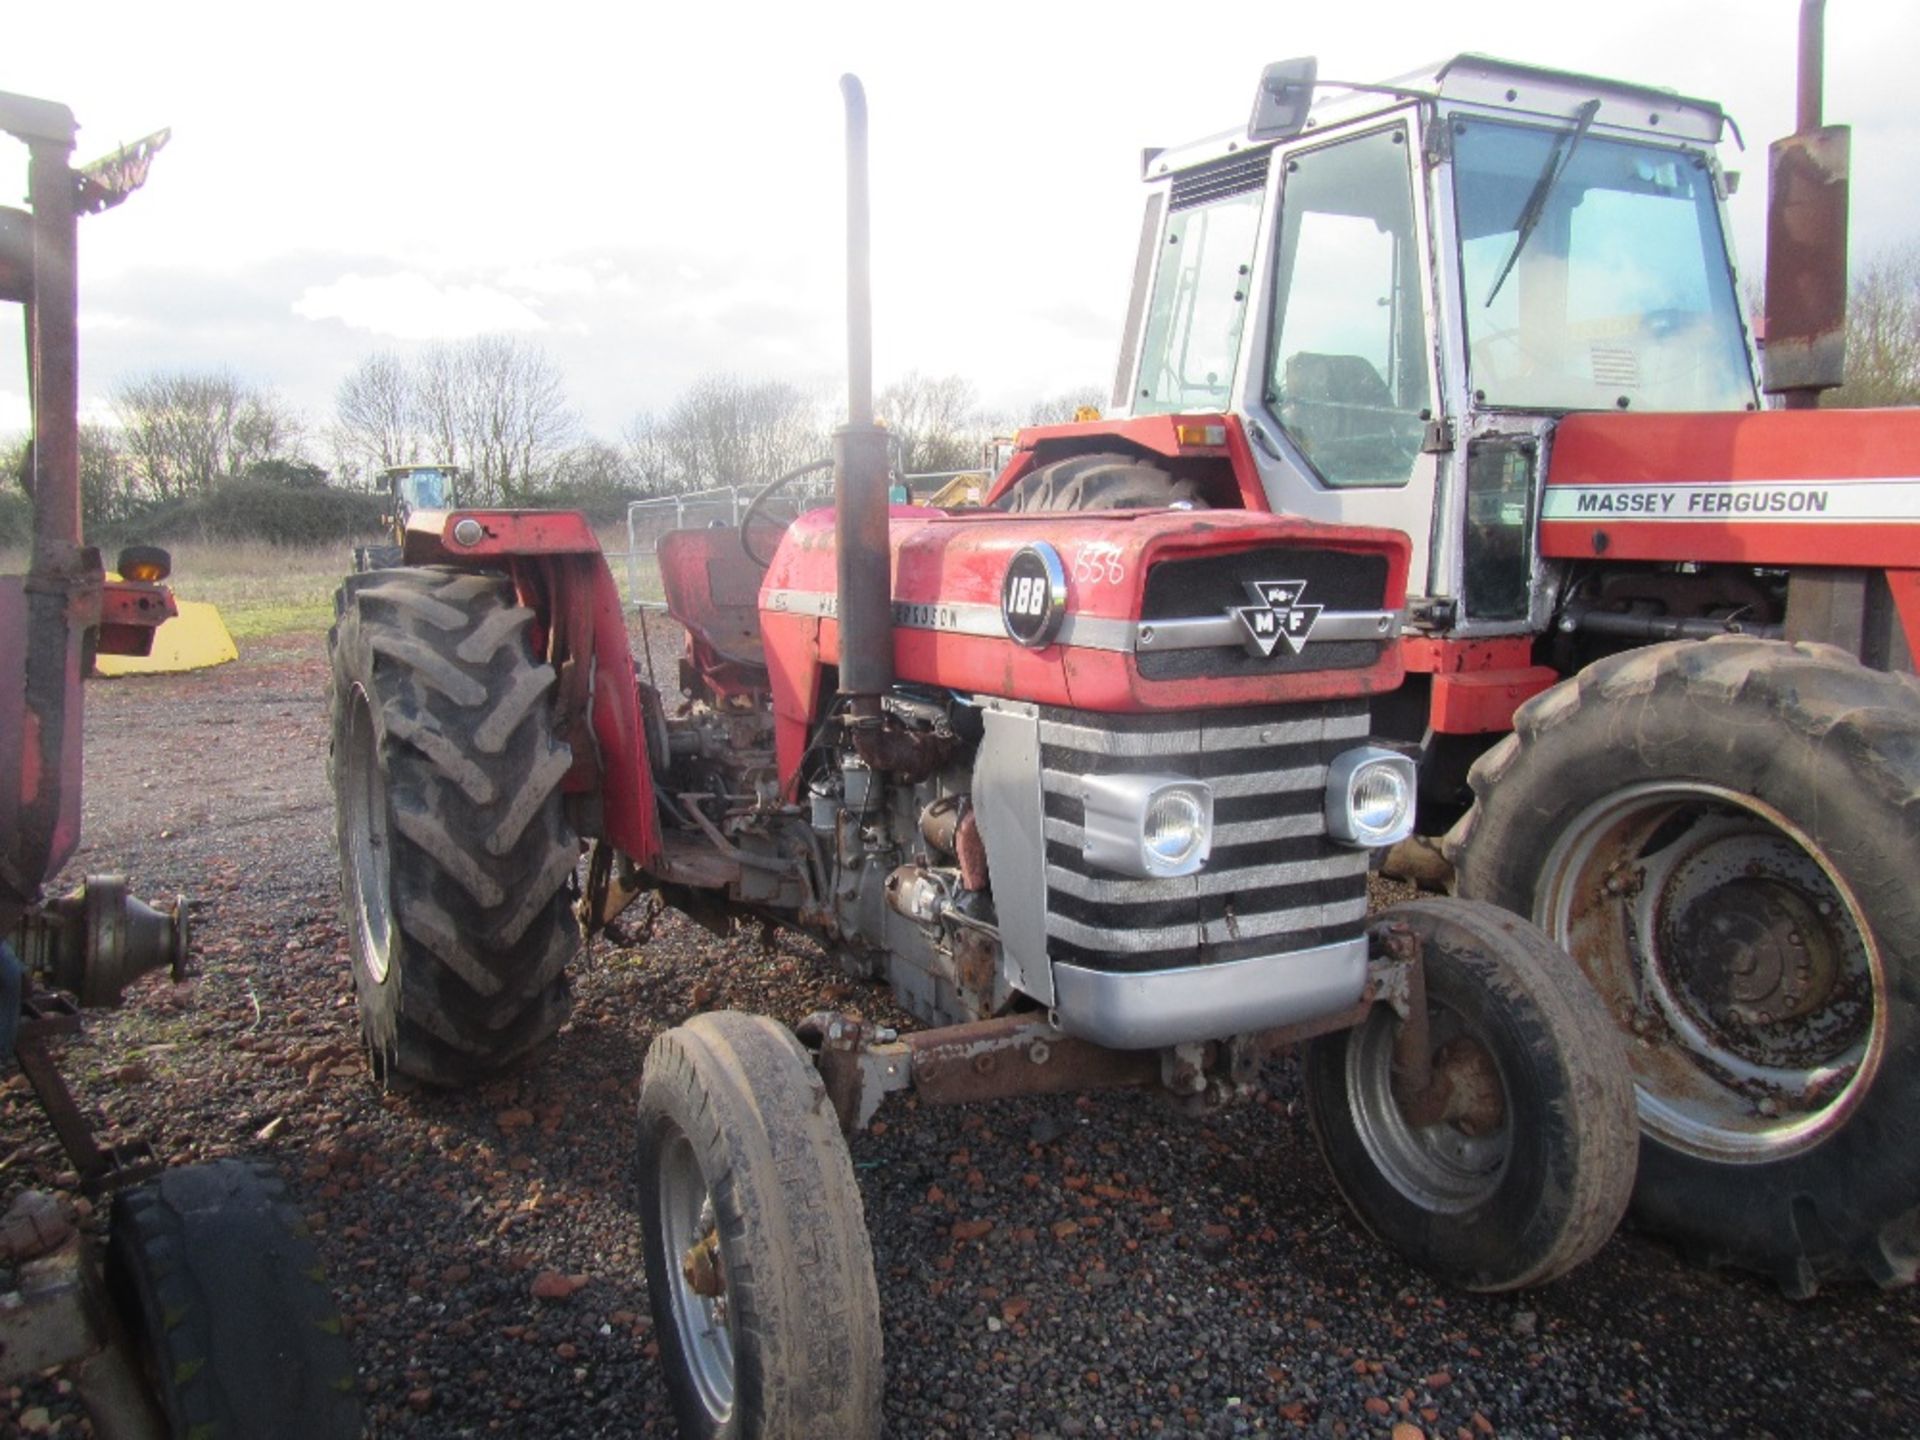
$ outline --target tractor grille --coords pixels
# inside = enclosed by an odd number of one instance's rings
[[[1231,554],[1165,561],[1152,566],[1146,580],[1141,619],[1147,621],[1221,616],[1249,603],[1248,582],[1292,580],[1305,581],[1303,601],[1333,611],[1372,611],[1384,607],[1388,567],[1386,556],[1310,548],[1270,546]],[[1271,656],[1252,655],[1242,646],[1139,652],[1136,663],[1143,678],[1158,679],[1265,677],[1295,671],[1361,669],[1375,664],[1391,640],[1312,643],[1298,656],[1281,647]]]
[[[1344,700],[1320,704],[1210,712],[1196,724],[1193,714],[1124,717],[1044,707],[1040,722],[1049,952],[1054,960],[1108,971],[1142,971],[1218,963],[1328,944],[1362,935],[1366,913],[1367,853],[1331,842],[1325,835],[1324,800],[1329,761],[1365,741],[1370,723],[1364,700]],[[1083,855],[1084,808],[1079,777],[1115,773],[1167,773],[1208,781],[1214,792],[1215,840],[1209,863],[1199,875],[1177,879],[1133,879],[1090,868]]]

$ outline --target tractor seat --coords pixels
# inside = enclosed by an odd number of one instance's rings
[[[716,657],[734,664],[765,668],[757,603],[762,572],[743,552],[737,528],[676,529],[660,535],[656,551],[665,600],[670,614]]]

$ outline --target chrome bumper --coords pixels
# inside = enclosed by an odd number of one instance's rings
[[[1140,1049],[1222,1038],[1300,1023],[1352,1007],[1360,1001],[1368,973],[1368,942],[1364,936],[1320,947],[1216,964],[1127,973],[1056,963],[1052,967],[1055,1012],[1060,1029],[1073,1036],[1118,1049]]]

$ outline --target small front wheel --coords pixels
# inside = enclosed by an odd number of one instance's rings
[[[1418,1264],[1472,1291],[1503,1291],[1545,1283],[1582,1264],[1610,1237],[1628,1205],[1635,1173],[1637,1138],[1631,1078],[1617,1033],[1573,961],[1531,924],[1483,903],[1435,898],[1394,907],[1382,919],[1410,927],[1422,948],[1432,1085],[1416,1096],[1393,1073],[1400,1018],[1383,1003],[1359,1027],[1308,1042],[1303,1060],[1308,1116],[1337,1186],[1363,1225]]]
[[[792,1035],[767,1017],[716,1011],[656,1037],[647,1056],[640,1099],[639,1198],[651,1305],[668,1382],[683,1434],[701,1437],[868,1436],[878,1434],[882,1370],[877,1288],[862,1206],[845,1140],[819,1076]]]

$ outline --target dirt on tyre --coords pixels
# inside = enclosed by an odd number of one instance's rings
[[[106,1267],[111,1294],[137,1344],[172,1437],[276,1436],[289,1440],[356,1440],[364,1431],[353,1357],[304,1222],[270,1166],[232,1159],[172,1170],[115,1198]]]
[[[1588,1260],[1614,1232],[1627,1207],[1633,1181],[1636,1142],[1632,1089],[1620,1043],[1572,960],[1529,923],[1487,904],[1429,898],[1394,906],[1374,923],[1405,926],[1420,940],[1434,1087],[1412,1096],[1394,1076],[1395,1042],[1403,1022],[1390,1004],[1376,1004],[1362,1025],[1307,1041],[1301,1061],[1308,1120],[1337,1187],[1363,1225],[1414,1262],[1467,1290],[1504,1291],[1545,1284]]]
[[[1634,1214],[1699,1258],[1769,1272],[1790,1294],[1809,1295],[1823,1278],[1857,1270],[1886,1287],[1912,1283],[1920,1256],[1920,1149],[1911,1142],[1920,1095],[1920,681],[1867,669],[1836,648],[1733,637],[1653,646],[1603,660],[1520,708],[1512,733],[1471,771],[1475,806],[1447,840],[1462,891],[1531,917],[1577,956],[1628,1043],[1643,1140]]]
[[[861,1437],[878,1435],[883,1371],[877,1288],[861,1200],[836,1113],[812,1064],[791,1033],[766,1017],[716,1011],[656,1037],[647,1054],[640,1100],[639,1187],[649,1293],[666,1376],[683,1435],[691,1437]]]
[[[532,611],[518,605],[504,577],[419,566],[350,576],[336,596],[337,619],[329,637],[333,676],[330,759],[343,904],[363,1032],[376,1071],[439,1085],[468,1083],[513,1062],[553,1035],[569,1012],[566,964],[580,949],[579,929],[571,908],[579,846],[560,794],[571,752],[555,735],[550,700],[555,674],[529,647]]]

